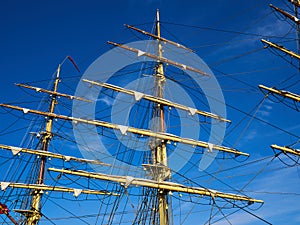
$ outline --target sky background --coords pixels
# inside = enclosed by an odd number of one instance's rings
[[[295,33],[292,25],[269,8],[270,3],[291,11],[288,1],[278,0],[268,1],[264,0],[244,1],[231,0],[197,1],[188,0],[182,1],[129,0],[129,1],[8,1],[2,3],[0,9],[0,57],[1,79],[0,102],[24,102],[28,96],[13,83],[36,82],[46,87],[57,66],[67,55],[71,55],[83,73],[97,57],[112,48],[105,43],[109,40],[124,43],[136,40],[143,37],[124,28],[125,23],[137,26],[148,31],[152,30],[156,9],[160,8],[162,25],[162,36],[181,43],[193,49],[210,67],[221,85],[227,106],[227,117],[233,122],[228,128],[224,144],[235,147],[251,154],[247,162],[262,159],[259,163],[240,169],[241,181],[235,180],[235,184],[241,187],[251,180],[245,191],[248,195],[265,200],[265,205],[254,213],[273,224],[299,224],[300,197],[299,166],[286,166],[293,165],[293,161],[284,156],[274,159],[270,144],[289,145],[299,140],[299,114],[291,102],[272,97],[264,100],[264,94],[256,87],[260,84],[284,88],[299,94],[299,74],[297,70],[297,63],[284,55],[264,48],[259,39],[263,38],[278,42],[296,51]],[[227,218],[233,224],[265,224],[256,218],[243,212],[239,212]],[[17,145],[22,139],[22,135],[12,139],[5,135],[0,137],[1,143]],[[75,70],[67,66],[62,76],[71,76],[78,75]],[[2,115],[1,130],[13,122]],[[197,224],[194,217],[184,224]],[[230,172],[220,176],[224,178],[233,176]],[[222,221],[214,224],[227,224]]]

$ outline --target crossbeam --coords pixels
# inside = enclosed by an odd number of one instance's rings
[[[67,98],[71,100],[75,99],[78,100],[87,102],[91,102],[93,101],[83,98],[79,97],[66,94],[57,92],[56,91],[52,91],[45,89],[41,88],[28,85],[24,84],[22,84],[18,83],[14,85],[18,86],[34,90],[38,92],[41,92],[49,94],[58,96]]]
[[[178,192],[198,195],[203,196],[209,196],[213,198],[218,198],[250,202],[251,203],[255,202],[258,203],[263,203],[263,201],[245,196],[228,193],[225,193],[205,188],[195,187],[190,187],[176,183],[165,181],[158,181],[146,179],[123,176],[110,175],[98,173],[92,173],[84,171],[78,170],[70,170],[64,169],[48,168],[49,171],[57,172],[65,174],[69,174],[74,175],[91,178],[115,182],[128,187],[128,185],[136,186],[140,186],[158,189],[158,190],[165,191]],[[130,183],[127,181],[130,180]]]
[[[132,90],[130,90],[114,85],[106,83],[93,81],[87,79],[83,79],[84,82],[87,82],[94,85],[100,86],[124,93],[134,96],[138,93],[142,98],[155,103],[161,104],[165,106],[177,108],[191,113],[192,114],[197,114],[219,120],[225,122],[232,122],[229,120],[221,117],[215,114],[196,109],[193,109],[189,107],[176,103],[170,101],[162,98],[156,97],[142,93],[137,92]]]
[[[214,145],[206,142],[195,140],[187,138],[183,138],[169,133],[158,132],[154,132],[150,130],[134,128],[135,127],[129,127],[98,120],[89,120],[80,118],[70,117],[53,113],[51,113],[30,109],[25,108],[6,104],[0,104],[0,107],[3,107],[21,111],[25,113],[30,113],[60,119],[64,120],[71,121],[99,126],[100,126],[112,129],[119,130],[124,134],[127,132],[133,133],[138,135],[151,137],[160,139],[163,141],[171,141],[199,147],[206,148],[212,150],[217,150],[238,155],[250,156],[248,153],[241,152],[233,148],[218,145]]]
[[[192,52],[193,52],[195,51],[191,49],[184,46],[180,44],[167,39],[156,35],[140,29],[130,25],[124,24],[125,27],[126,25],[126,27],[141,33],[145,35],[149,36],[160,41],[161,41],[171,44],[175,46],[186,50]]]
[[[21,188],[38,190],[49,191],[56,191],[61,192],[76,193],[76,190],[80,190],[80,193],[89,194],[104,195],[108,195],[119,196],[119,194],[105,191],[93,190],[83,190],[75,188],[69,188],[57,186],[50,186],[42,184],[32,184],[16,183],[4,182],[0,182],[1,187],[2,191],[9,187],[12,188]],[[2,188],[5,184],[5,189],[3,188]]]
[[[289,98],[295,101],[300,102],[300,95],[292,93],[287,91],[275,89],[276,88],[267,87],[263,85],[259,85],[259,88],[269,91],[269,92],[277,94],[287,98]]]
[[[270,4],[270,7],[277,11],[294,22],[299,25],[300,25],[300,21],[299,18],[296,17],[277,7],[273,6],[275,5]]]
[[[269,46],[277,49],[291,56],[292,57],[296,58],[296,59],[300,60],[300,55],[299,55],[294,52],[289,50],[284,47],[271,42],[264,39],[261,39],[261,41]]]
[[[279,146],[274,144],[270,146],[272,147],[271,148],[279,150],[283,152],[283,153],[287,153],[292,154],[298,156],[300,156],[300,150],[294,149],[289,147],[283,146]]]
[[[143,55],[161,62],[175,66],[181,69],[192,71],[200,74],[206,76],[210,76],[210,75],[202,71],[186,65],[173,61],[163,57],[156,56],[156,55],[141,51],[142,50],[137,49],[121,44],[120,44],[113,42],[108,41],[108,44],[115,45],[113,46],[124,48],[122,49],[128,50],[134,52],[138,54],[138,56],[142,56]]]
[[[75,161],[84,163],[88,163],[101,165],[106,166],[112,166],[109,164],[107,164],[97,160],[93,160],[81,158],[79,158],[71,156],[67,156],[62,154],[54,153],[47,151],[37,150],[33,149],[23,148],[12,146],[0,144],[0,148],[5,149],[3,150],[8,150],[12,151],[14,155],[18,154],[20,152],[36,155],[44,157],[54,158],[61,159],[67,161]]]

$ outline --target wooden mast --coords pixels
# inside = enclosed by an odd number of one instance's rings
[[[44,184],[44,176],[46,168],[46,158],[55,158],[63,160],[67,162],[72,161],[95,164],[102,166],[112,166],[100,161],[74,157],[51,152],[48,151],[48,147],[52,137],[53,119],[57,119],[54,113],[58,97],[64,97],[72,100],[74,99],[87,102],[92,102],[89,100],[75,96],[57,92],[58,84],[60,81],[60,73],[61,63],[57,69],[55,78],[52,90],[48,90],[23,84],[15,84],[18,86],[49,94],[51,98],[50,104],[47,112],[43,112],[37,111],[47,119],[44,132],[41,132],[41,146],[39,146],[41,150],[24,148],[0,144],[0,149],[5,150],[10,150],[14,156],[23,153],[36,155],[40,159],[38,168],[38,175],[35,184],[31,184],[17,183],[1,181],[0,184],[1,190],[4,191],[8,188],[32,189],[31,196],[30,209],[14,209],[14,211],[23,214],[26,218],[25,224],[30,225],[38,224],[42,215],[41,212],[41,199],[44,191],[68,192],[69,193],[74,192],[73,196],[77,197],[82,193],[86,194],[119,196],[118,194],[110,192],[98,190],[84,190],[76,188],[72,188],[56,186],[49,186]],[[13,223],[17,224],[13,218],[9,214],[4,212]],[[30,112],[30,110],[23,108],[24,113]],[[11,107],[16,110],[19,110],[19,107]],[[0,214],[5,208],[2,211],[0,202]]]
[[[165,190],[158,189],[158,201],[159,213],[160,225],[169,225],[168,210],[168,199],[167,194]],[[160,165],[168,169],[167,157],[166,142],[160,142],[155,148],[152,152],[153,164]],[[156,93],[156,97],[163,98],[164,92],[164,86],[166,79],[164,75],[164,69],[163,62],[159,61],[156,70],[155,79]],[[154,116],[158,118],[159,132],[165,132],[164,121],[164,106],[161,104],[156,104]],[[164,181],[170,177],[170,173],[163,169],[161,169],[159,175],[155,179],[159,181]],[[161,35],[160,24],[160,19],[159,10],[157,10],[156,15],[156,34],[160,39]],[[162,58],[162,47],[161,42],[162,41],[158,40],[158,54],[159,58]],[[157,139],[154,144],[158,143]]]
[[[31,207],[29,213],[25,216],[27,216],[27,224],[30,225],[36,225],[39,221],[41,217],[40,209],[41,205],[41,203],[42,191],[37,189],[33,191],[32,196]],[[42,135],[42,150],[46,152],[48,151],[48,147],[50,142],[52,138],[53,117],[48,117],[46,124],[45,130]],[[40,185],[44,183],[44,178],[46,163],[46,159],[45,157],[41,157],[41,158],[38,175],[37,184]],[[56,75],[55,82],[54,80],[53,93],[57,92],[57,89],[60,78],[59,79],[60,73],[60,64],[59,64]],[[56,100],[56,96],[57,95],[53,94],[51,98],[50,106],[49,109],[49,113],[53,113],[55,108]]]

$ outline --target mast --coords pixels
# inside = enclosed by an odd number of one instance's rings
[[[46,160],[49,158],[54,158],[62,160],[66,162],[73,161],[83,163],[95,164],[99,166],[112,166],[97,160],[81,158],[55,153],[48,151],[48,147],[53,135],[52,133],[53,121],[58,116],[54,113],[57,102],[57,98],[62,97],[72,100],[74,99],[86,102],[91,102],[90,100],[75,96],[57,92],[60,79],[60,72],[61,66],[67,58],[70,60],[78,70],[77,66],[70,56],[67,56],[63,62],[63,63],[58,66],[52,90],[42,89],[44,88],[35,87],[23,84],[16,84],[17,86],[49,94],[51,98],[48,110],[46,112],[34,110],[35,114],[43,115],[46,119],[44,131],[40,133],[41,137],[39,144],[38,149],[21,148],[21,147],[0,144],[0,150],[7,150],[12,152],[13,156],[19,155],[22,153],[36,155],[39,160],[39,165],[35,168],[38,174],[34,184],[0,181],[0,185],[1,191],[5,191],[7,188],[14,189],[18,188],[23,189],[30,189],[32,190],[30,194],[31,200],[29,209],[14,209],[15,212],[23,214],[26,217],[24,223],[28,225],[34,225],[38,224],[42,216],[41,209],[41,201],[44,191],[52,191],[66,193],[73,193],[73,196],[77,198],[81,193],[89,195],[98,195],[119,196],[119,194],[111,192],[98,190],[74,188],[59,186],[46,185],[44,177],[46,169]],[[9,214],[6,205],[0,203],[0,214],[3,213],[15,224],[17,224]],[[8,107],[16,110],[20,110],[20,108],[4,104],[0,104],[3,107]],[[24,108],[22,110],[25,114],[32,111],[28,109]],[[72,119],[64,116],[59,118],[69,121]]]
[[[34,190],[32,194],[32,198],[30,211],[29,212],[26,216],[27,216],[27,224],[30,225],[34,225],[38,223],[41,217],[40,209],[41,205],[41,199],[43,192],[40,190]],[[46,117],[48,118],[46,124],[45,130],[42,134],[42,151],[43,151],[47,152],[49,144],[52,138],[53,117]],[[46,164],[46,160],[45,156],[40,158],[40,163],[37,181],[36,184],[40,185],[44,183],[44,177]],[[55,81],[54,80],[53,92],[56,94],[59,81],[60,71],[60,65],[59,63],[57,70]],[[50,106],[49,109],[49,113],[53,113],[55,108],[56,100],[56,96],[54,93],[51,98]]]
[[[158,201],[159,213],[160,225],[169,225],[168,210],[168,202],[167,193],[163,190],[158,189]],[[159,165],[168,168],[167,160],[167,156],[166,143],[164,142],[159,142],[156,138],[155,143],[159,143],[152,151],[153,164]],[[164,67],[162,62],[159,60],[156,68],[155,79],[155,83],[156,91],[155,96],[159,98],[163,98],[164,92],[164,85],[166,81],[164,74]],[[164,121],[164,106],[161,104],[156,104],[154,112],[154,117],[156,117],[158,121],[158,132],[165,132]],[[165,169],[161,169],[157,178],[153,178],[159,181],[163,181],[169,178],[170,174]],[[156,34],[159,38],[161,37],[160,22],[160,18],[159,10],[157,10],[156,15]],[[162,48],[161,41],[157,39],[158,43],[158,54],[159,58],[162,58]]]

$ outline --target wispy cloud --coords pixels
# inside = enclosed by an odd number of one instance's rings
[[[268,37],[280,37],[286,35],[290,30],[290,26],[288,26],[286,22],[281,20],[275,16],[271,16],[264,20],[257,25],[253,20],[254,25],[245,32],[241,31],[241,33],[253,34],[251,35],[238,35],[231,39],[226,46],[221,48],[218,50],[213,52],[213,55],[221,56],[223,52],[227,52],[229,51],[233,52],[242,50],[244,52],[250,49],[257,48],[260,43],[260,38],[268,39]],[[263,47],[262,43],[260,46]]]
[[[256,138],[257,138],[258,134],[257,130],[254,129],[252,130],[251,131],[247,133],[243,139],[244,140],[250,141]]]
[[[265,120],[270,116],[273,108],[273,102],[270,101],[266,101],[260,108],[258,112],[257,111],[257,116],[258,116]]]
[[[97,102],[102,102],[106,104],[108,106],[112,106],[113,105],[113,101],[111,100],[107,97],[102,97],[104,98],[97,99]]]
[[[259,210],[251,211],[252,206],[248,210],[263,219],[273,224],[298,224],[300,220],[299,212],[300,208],[299,199],[300,201],[300,195],[298,190],[300,178],[297,175],[297,168],[292,168],[278,169],[279,166],[283,168],[280,161],[273,162],[268,169],[247,188],[244,193],[258,199],[262,199],[265,203]],[[241,210],[240,211],[227,217],[231,224],[240,225],[249,225],[247,224],[255,225],[264,224],[261,220]],[[214,224],[220,225],[223,224],[227,224],[224,217],[224,219]],[[256,169],[251,166],[248,170]],[[290,220],[286,221],[287,216]],[[260,168],[264,163],[259,165]]]
[[[268,37],[269,36],[281,36],[289,32],[289,28],[290,29],[286,22],[279,19],[274,16],[274,17],[271,18],[265,23],[261,25],[256,27],[253,31],[254,32],[261,35]]]
[[[255,115],[256,116],[264,120],[264,121],[268,121],[269,118],[272,114],[273,105],[274,103],[270,101],[266,100],[263,105],[259,108]],[[243,142],[248,142],[253,140],[257,138],[258,137],[261,130],[261,127],[257,126],[253,126],[252,128],[247,131],[245,136],[243,138]]]

